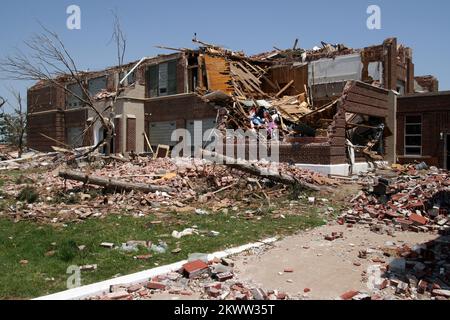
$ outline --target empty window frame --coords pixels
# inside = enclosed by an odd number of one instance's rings
[[[106,90],[107,86],[107,80],[106,76],[101,76],[103,77],[94,78],[89,80],[88,83],[88,89],[89,93],[92,97],[96,95],[103,90]]]
[[[416,116],[405,116],[405,144],[404,142],[405,147],[404,154],[408,156],[422,156],[422,117],[419,115]]]
[[[172,60],[156,65],[150,66],[147,71],[147,85],[148,97],[154,97],[172,95],[177,93],[177,60]]]
[[[84,98],[84,94],[82,88],[77,84],[71,84],[67,85],[67,90],[71,93],[67,93],[67,102],[66,100],[67,105],[67,109],[72,109],[79,108],[83,107],[83,102],[78,98]]]
[[[136,71],[134,71],[130,74],[128,75],[128,74],[130,71],[131,70],[126,70],[128,71],[120,72],[118,81],[120,82],[127,74],[128,76],[124,81],[123,81],[122,85],[126,85],[125,86],[134,84],[136,81]]]

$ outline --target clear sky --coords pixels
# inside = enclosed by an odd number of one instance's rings
[[[396,36],[401,43],[413,48],[416,75],[432,74],[438,77],[441,90],[450,90],[450,43],[449,39],[450,23],[450,2],[446,0],[413,1],[401,0],[391,1],[374,0],[308,1],[280,0],[223,0],[167,1],[121,0],[43,0],[39,1],[5,0],[1,2],[0,17],[0,58],[10,54],[16,47],[23,48],[23,41],[29,39],[33,32],[39,31],[38,21],[59,34],[81,69],[99,69],[116,63],[115,47],[108,44],[112,33],[112,9],[117,10],[127,37],[128,45],[126,60],[131,61],[139,58],[167,52],[153,47],[159,45],[178,47],[193,47],[191,40],[195,32],[202,41],[219,44],[234,50],[243,50],[249,54],[272,50],[273,46],[284,48],[292,47],[295,38],[299,38],[299,45],[303,48],[311,48],[323,41],[333,43],[343,43],[351,47],[357,48],[381,43],[386,38]],[[68,30],[66,26],[66,9],[71,3],[81,7],[81,30]],[[370,30],[366,27],[367,7],[373,4],[381,7],[381,30]],[[5,87],[14,86],[25,94],[29,83],[0,80],[0,95],[10,97]]]

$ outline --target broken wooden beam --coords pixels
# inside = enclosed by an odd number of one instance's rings
[[[140,191],[146,193],[150,193],[158,191],[163,192],[173,192],[173,189],[165,186],[160,186],[141,183],[132,183],[115,179],[108,178],[96,176],[91,176],[84,173],[70,170],[59,172],[59,176],[64,179],[79,181],[88,184],[96,185],[109,188],[113,188],[122,191]]]
[[[320,191],[323,189],[317,186],[297,179],[290,175],[285,174],[272,170],[265,168],[260,168],[244,160],[240,160],[225,156],[218,153],[213,152],[205,150],[202,150],[203,157],[206,159],[214,162],[223,164],[228,167],[248,173],[252,175],[263,177],[278,183],[281,183],[287,185],[299,186],[315,191]]]
[[[292,80],[278,92],[275,97],[278,97],[286,91],[294,82],[294,80]]]

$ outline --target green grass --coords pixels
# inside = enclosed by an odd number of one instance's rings
[[[243,217],[221,214],[202,216],[194,214],[171,215],[165,219],[163,224],[154,225],[150,223],[156,217],[134,218],[129,216],[111,215],[104,219],[92,219],[80,224],[70,224],[65,227],[56,227],[28,222],[15,223],[5,218],[0,218],[0,299],[23,299],[36,297],[65,290],[67,277],[66,270],[71,265],[98,264],[98,270],[82,272],[82,285],[109,279],[117,274],[124,275],[185,259],[191,253],[208,253],[258,240],[270,236],[290,234],[302,229],[313,227],[323,224],[323,219],[319,217],[315,208],[303,215],[287,215],[285,219],[273,219],[269,214],[262,216],[260,220],[247,220]],[[112,242],[119,245],[130,240],[149,240],[156,244],[160,238],[169,245],[169,251],[164,254],[154,254],[150,260],[142,261],[133,259],[134,253],[126,253],[120,250],[111,250],[100,247],[101,242]],[[170,236],[173,230],[181,231],[196,224],[200,230],[211,231],[219,231],[220,235],[216,237],[194,235],[176,239]],[[170,251],[178,246],[183,250],[178,254],[172,254]],[[85,245],[86,249],[82,251],[76,250],[78,245]],[[57,251],[52,257],[44,255],[50,251]],[[141,248],[139,254],[149,253],[146,249]],[[20,260],[28,260],[29,264],[21,265]]]

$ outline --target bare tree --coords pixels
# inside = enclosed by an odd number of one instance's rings
[[[15,100],[14,104],[7,101],[0,97],[0,111],[1,109],[0,117],[2,129],[2,134],[4,135],[5,141],[14,146],[18,148],[18,158],[21,158],[22,156],[25,145],[25,139],[27,124],[28,114],[28,110],[23,105],[23,100],[19,91],[10,88],[10,92]],[[2,108],[6,103],[12,108],[12,112],[7,114],[3,108]]]
[[[112,10],[113,20],[113,33],[110,42],[114,42],[116,46],[117,51],[118,67],[120,68],[124,63],[124,59],[127,45],[127,41],[124,33],[122,29],[120,19],[116,11]]]
[[[96,114],[96,119],[93,123],[99,119],[106,133],[103,140],[98,142],[89,152],[93,152],[101,146],[105,145],[108,154],[110,142],[114,134],[114,127],[110,121],[102,114],[107,110],[98,110],[94,103],[94,100],[86,86],[86,73],[79,70],[74,60],[68,51],[65,45],[56,33],[49,30],[41,25],[42,29],[41,33],[33,35],[30,40],[24,42],[25,46],[29,49],[29,53],[25,54],[19,50],[13,55],[0,60],[0,72],[4,73],[9,80],[25,80],[40,81],[62,89],[79,100]],[[81,95],[69,89],[67,85],[72,83],[77,84],[82,91]]]

